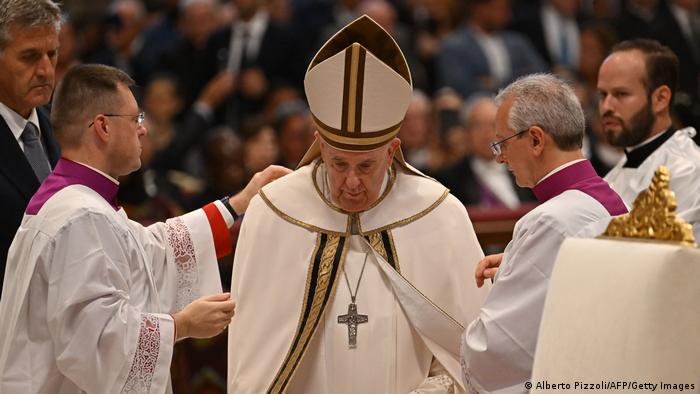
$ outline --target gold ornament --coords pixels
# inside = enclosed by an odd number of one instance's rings
[[[614,218],[610,223],[602,236],[625,238],[636,238],[669,241],[692,247],[696,247],[692,226],[682,219],[676,217],[676,201],[674,192],[669,189],[670,172],[666,166],[660,166],[655,173],[649,188],[638,195],[633,204],[632,210],[627,214]]]

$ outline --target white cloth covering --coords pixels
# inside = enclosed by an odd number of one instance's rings
[[[291,393],[461,393],[458,354],[449,354],[428,336],[419,335],[411,325],[386,278],[370,253],[357,295],[357,313],[368,315],[369,322],[357,325],[357,349],[348,349],[348,327],[338,323],[338,316],[348,313],[350,294],[341,270],[345,268],[353,293],[366,255],[361,235],[349,235],[349,216],[328,205],[316,190],[312,179],[315,162],[263,188],[262,195],[252,200],[242,227],[235,258],[232,286],[237,312],[229,329],[229,393],[253,393],[285,391]],[[485,289],[477,290],[471,279],[476,264],[483,255],[464,207],[437,182],[398,170],[395,182],[387,184],[388,194],[374,207],[358,215],[362,233],[366,235],[386,231],[396,249],[387,251],[396,255],[400,273],[435,304],[461,324],[473,318],[486,293]],[[339,267],[334,276],[332,272],[322,281],[330,287],[328,302],[315,330],[303,330],[310,339],[297,367],[286,370],[282,367],[302,324],[305,294],[314,284],[307,279],[312,272],[310,266],[320,242],[331,242],[333,234],[348,243],[344,252],[334,251]],[[290,382],[282,389],[273,384],[280,371],[286,371]],[[321,164],[316,178],[322,180],[325,175]]]
[[[518,221],[514,229],[513,238],[506,248],[494,285],[483,306],[479,317],[470,324],[465,332],[462,345],[464,378],[467,385],[473,391],[499,393],[526,393],[524,383],[530,379],[540,320],[550,277],[557,251],[566,237],[587,237],[599,235],[591,232],[589,224],[609,217],[607,210],[595,199],[580,190],[567,190],[537,207]]]
[[[672,392],[697,392],[700,367],[700,311],[697,307],[700,290],[696,280],[700,275],[700,251],[695,248],[645,240],[601,239],[571,239],[564,242],[559,252],[543,314],[532,377],[533,392],[552,393],[615,392],[640,392],[643,384],[648,384],[645,391]],[[543,389],[545,381],[551,383],[569,383],[568,389]]]
[[[631,207],[637,195],[648,188],[655,172],[660,165],[665,165],[670,170],[670,188],[675,194],[677,206],[677,215],[689,222],[692,226],[696,240],[700,239],[700,149],[692,139],[696,132],[693,128],[686,128],[677,131],[636,168],[625,168],[626,157],[622,158],[618,163],[604,178],[622,198],[627,205]]]
[[[26,215],[10,249],[0,312],[0,393],[163,393],[171,391],[169,374],[175,331],[171,315],[199,296],[221,292],[221,287],[211,227],[203,209],[146,228],[128,219],[122,208],[118,212],[96,192],[83,185],[70,185],[48,199],[37,215]]]

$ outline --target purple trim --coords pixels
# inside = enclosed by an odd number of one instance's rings
[[[37,191],[31,199],[26,210],[26,214],[32,215],[36,215],[44,204],[49,199],[55,194],[67,186],[76,185],[82,185],[90,188],[99,194],[117,211],[119,208],[116,202],[116,197],[118,190],[118,185],[103,175],[79,163],[61,157],[53,171],[43,182]]]
[[[543,203],[567,190],[578,190],[584,192],[597,201],[606,209],[611,216],[617,216],[628,212],[627,208],[619,195],[611,188],[607,182],[597,175],[589,160],[584,160],[569,166],[553,174],[535,186],[532,190],[539,202]]]

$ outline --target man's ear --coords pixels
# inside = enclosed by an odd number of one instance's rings
[[[397,137],[396,137],[389,143],[388,156],[388,164],[391,165],[391,162],[392,163],[396,153],[400,147],[401,144],[401,140]]]
[[[546,138],[545,140],[546,134],[542,128],[538,126],[532,126],[528,131],[527,135],[530,139],[530,146],[533,151],[533,153],[537,156],[541,155],[544,149]]]
[[[651,95],[651,101],[652,113],[656,114],[666,110],[670,107],[672,96],[671,89],[666,85],[661,85],[654,90]]]
[[[93,124],[90,129],[99,140],[106,143],[110,137],[110,131],[108,123],[108,118],[102,115],[97,115],[94,120]]]

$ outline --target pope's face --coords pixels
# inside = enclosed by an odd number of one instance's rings
[[[392,162],[394,155],[400,144],[400,140],[396,138],[380,148],[366,152],[354,152],[339,150],[329,145],[316,134],[320,141],[320,147],[322,160],[326,165],[332,202],[340,208],[348,212],[360,212],[366,210],[379,198],[384,178]]]
[[[598,83],[598,89],[600,96],[599,109],[603,125],[603,129],[607,140],[612,146],[625,147],[637,145],[647,139],[651,132],[655,121],[648,92],[644,84],[646,72],[646,67],[643,54],[637,50],[614,52],[602,64],[599,72]]]

